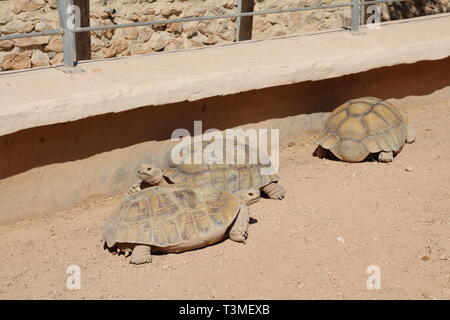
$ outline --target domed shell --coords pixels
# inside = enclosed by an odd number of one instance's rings
[[[407,124],[406,120],[398,110],[391,104],[378,98],[369,97],[365,97],[348,101],[334,110],[326,121],[325,126],[318,138],[317,143],[324,148],[329,150],[339,159],[350,162],[358,162],[363,160],[371,153],[375,153],[383,151],[387,152],[392,151],[396,152],[400,151],[406,140],[406,128]]]
[[[102,228],[103,237],[109,247],[113,247],[117,243],[145,244],[159,247],[160,251],[175,252],[202,247],[220,241],[225,235],[227,230],[237,216],[241,205],[237,197],[230,192],[217,190],[209,186],[175,185],[169,185],[145,189],[128,197],[111,215]]]
[[[222,154],[216,154],[212,147],[209,151],[210,141],[204,141],[202,146],[199,151],[191,147],[191,153],[183,154],[179,163],[175,163],[171,160],[170,151],[166,157],[167,166],[163,171],[165,176],[174,183],[204,183],[211,184],[217,188],[233,192],[254,188],[259,189],[273,182],[277,182],[279,177],[271,171],[271,163],[269,158],[246,144],[235,143],[233,147],[227,147],[227,141],[223,140],[221,145],[223,148]],[[200,163],[195,164],[195,159],[200,159]],[[210,159],[205,157],[211,155]],[[211,160],[216,159],[215,163]]]

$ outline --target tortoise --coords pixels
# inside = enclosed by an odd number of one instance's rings
[[[233,241],[245,243],[249,221],[249,205],[259,200],[260,194],[259,189],[242,190],[236,193],[217,189],[209,185],[175,184],[144,189],[127,197],[113,212],[102,228],[102,234],[106,244],[110,249],[125,252],[127,256],[131,254],[130,263],[137,264],[148,263],[152,261],[151,252],[181,252],[207,246],[218,242],[228,237]]]
[[[415,133],[413,128],[409,126],[406,118],[390,103],[374,97],[364,97],[351,100],[336,108],[328,118],[322,131],[319,135],[317,140],[318,146],[314,154],[321,158],[329,156],[331,152],[338,159],[348,162],[359,162],[364,160],[369,157],[376,157],[381,162],[391,162],[396,155],[401,151],[405,143],[413,143],[415,140]]]
[[[231,148],[227,148],[226,140],[221,140],[223,151],[221,157],[221,164],[217,163],[207,164],[208,163],[197,164],[193,164],[193,160],[198,154],[201,158],[210,142],[204,140],[200,151],[191,151],[184,155],[179,163],[172,162],[172,150],[169,150],[164,159],[165,166],[162,168],[152,164],[143,164],[139,166],[138,171],[139,181],[128,190],[128,195],[148,187],[157,185],[183,183],[210,184],[217,188],[235,192],[242,190],[253,188],[261,189],[262,193],[273,199],[282,200],[285,196],[285,189],[278,183],[279,179],[277,175],[270,172],[271,163],[268,157],[260,153],[257,161],[249,161],[251,152],[257,152],[246,144],[234,142],[234,151],[241,147],[245,152],[245,160],[243,164],[238,164],[236,160],[231,164],[227,164],[225,160],[230,159],[232,155],[236,156],[238,152],[230,151]],[[262,173],[266,170],[269,174]]]

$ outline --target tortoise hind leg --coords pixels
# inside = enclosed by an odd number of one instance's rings
[[[229,237],[230,239],[236,242],[240,242],[245,243],[246,240],[248,235],[248,231],[247,233],[249,222],[249,209],[246,205],[242,205],[239,212],[237,217],[231,229],[230,228]]]
[[[313,156],[321,159],[325,158],[329,158],[331,155],[331,154],[330,150],[324,148],[320,145],[318,145],[318,146],[313,153]]]
[[[286,192],[284,188],[279,184],[275,182],[273,182],[269,184],[262,188],[262,190],[269,198],[273,199],[280,200],[284,199]]]
[[[388,163],[388,162],[392,162],[394,158],[393,152],[391,151],[387,152],[383,151],[381,151],[378,156],[378,158],[379,162]]]
[[[151,246],[147,245],[136,245],[133,250],[131,256],[130,263],[135,264],[140,264],[151,263],[152,261],[151,250]]]

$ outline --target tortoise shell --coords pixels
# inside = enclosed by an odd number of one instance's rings
[[[324,128],[317,139],[317,143],[324,148],[329,150],[338,158],[344,161],[353,162],[358,162],[364,160],[369,154],[384,151],[388,152],[390,151],[399,152],[405,143],[407,135],[407,121],[397,109],[391,104],[374,97],[364,97],[349,101],[338,107],[333,111],[327,120]]]
[[[191,147],[191,151],[181,157],[182,160],[178,163],[173,163],[170,151],[166,156],[167,167],[163,169],[164,176],[174,183],[179,183],[212,184],[214,187],[232,192],[254,188],[259,189],[273,182],[277,182],[279,177],[271,171],[272,166],[269,158],[248,145],[234,142],[234,147],[227,147],[226,140],[222,140],[223,151],[217,155],[212,152],[212,156],[217,160],[215,164],[204,160],[199,164],[194,164],[194,158],[203,159],[208,152],[209,141],[204,141],[201,150],[196,150]],[[243,155],[246,157],[238,161],[238,155]]]
[[[110,248],[119,243],[144,244],[153,246],[163,252],[177,252],[206,246],[219,241],[224,238],[228,229],[237,216],[241,205],[237,197],[228,191],[215,189],[209,186],[176,185],[159,186],[145,189],[128,197],[111,215],[102,228],[103,239]]]

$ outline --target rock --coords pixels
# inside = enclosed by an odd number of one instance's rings
[[[160,15],[167,18],[168,17],[170,17],[172,15],[178,16],[180,15],[182,11],[180,9],[170,8],[162,8],[160,11]]]
[[[187,39],[183,42],[184,44],[183,48],[195,48],[204,46],[199,42],[195,40],[191,39]]]
[[[192,40],[201,44],[205,43],[206,40],[207,42],[208,37],[200,32],[197,32],[193,38],[192,36]]]
[[[91,42],[91,50],[94,52],[101,50],[103,46],[103,41],[96,37],[92,37]]]
[[[32,65],[35,67],[39,67],[48,66],[50,65],[49,57],[43,52],[39,50],[34,50],[32,55],[31,58]]]
[[[1,52],[0,50],[0,70],[2,70],[2,66],[4,58],[7,54],[10,54],[7,52]]]
[[[19,53],[9,53],[4,56],[2,67],[3,70],[17,70],[26,69],[31,67],[31,59],[27,55]]]
[[[339,237],[336,238],[336,241],[341,243],[345,244],[345,239],[344,238],[339,236]]]
[[[199,7],[198,5],[194,5],[190,7],[181,14],[180,17],[197,17],[202,16],[205,14],[206,10],[205,8]]]
[[[34,27],[33,23],[29,21],[23,21],[15,19],[9,22],[2,27],[1,30],[4,35],[10,34],[21,33],[27,33],[32,31]]]
[[[22,12],[33,11],[37,10],[45,6],[46,2],[45,0],[15,0],[12,5],[11,10],[13,13],[18,14]]]
[[[55,55],[55,57],[50,60],[51,65],[55,65],[62,64],[63,62],[63,53],[59,53]]]
[[[62,52],[62,46],[63,48],[62,41],[62,37],[60,36],[53,36],[48,43],[48,45],[44,47],[44,52],[55,52],[57,53]]]
[[[58,5],[57,1],[59,0],[47,0],[47,4],[48,3],[50,8],[55,9],[59,8],[58,7]]]
[[[182,32],[182,24],[180,23],[169,23],[168,25],[167,23],[166,30],[168,32],[174,32],[178,33]]]
[[[154,33],[148,42],[150,43],[154,51],[159,51],[163,49],[167,43],[175,38],[176,37],[172,34],[164,31],[162,32]]]
[[[27,47],[39,46],[48,44],[50,40],[50,36],[40,36],[38,37],[23,38],[15,39],[13,40],[16,47],[24,48]]]
[[[126,28],[122,30],[122,34],[125,39],[130,40],[135,40],[137,39],[139,34],[139,30],[136,28]]]
[[[123,53],[124,51],[128,49],[129,45],[127,41],[123,40],[116,40],[115,42],[114,40],[111,46],[115,52],[115,56],[116,55]]]
[[[52,26],[51,26],[47,24],[42,22],[38,22],[35,26],[35,30],[36,32],[40,32],[49,30],[53,29]]]
[[[202,25],[202,23],[198,22],[186,22],[188,23],[183,23],[181,26],[182,31],[187,37],[191,37],[199,30]]]
[[[12,1],[0,1],[0,25],[2,25],[8,23],[11,19],[12,14],[10,10],[11,2]]]
[[[143,27],[141,28],[140,28],[137,39],[138,42],[147,42],[151,37],[153,33],[153,30],[149,27]]]
[[[405,171],[410,172],[414,171],[414,167],[410,165],[408,166],[406,166]]]
[[[203,42],[203,44],[209,45],[213,45],[217,43],[218,41],[217,37],[216,36],[212,34],[213,35],[209,35]]]
[[[145,54],[150,53],[154,51],[152,47],[151,43],[147,42],[143,44],[138,44],[134,46],[131,50],[131,54],[135,55],[136,54]]]
[[[155,10],[151,8],[146,8],[145,10],[144,8],[143,14],[149,16],[150,16],[155,14]]]
[[[4,41],[0,41],[0,50],[8,50],[12,48],[14,44],[15,43],[11,40],[2,40]]]
[[[227,1],[226,3],[222,5],[225,9],[233,9],[237,6],[236,5],[235,1]]]
[[[183,39],[179,38],[177,38],[168,42],[164,49],[164,51],[171,51],[178,50],[183,48]]]
[[[111,58],[115,56],[116,54],[115,49],[112,47],[107,47],[109,48],[104,48],[103,50],[103,54],[104,58]]]

